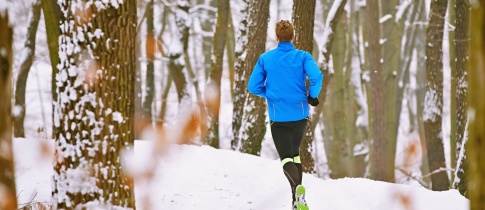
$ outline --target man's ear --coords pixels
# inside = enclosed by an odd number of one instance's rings
[[[276,36],[276,41],[279,42],[279,39],[277,35]]]

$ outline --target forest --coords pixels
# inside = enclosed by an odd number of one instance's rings
[[[94,204],[136,209],[133,179],[153,179],[151,170],[135,175],[126,169],[124,159],[133,149],[135,141],[154,141],[154,162],[146,163],[154,169],[170,144],[206,146],[278,160],[271,136],[266,101],[248,92],[248,81],[261,54],[276,47],[275,24],[281,20],[290,20],[294,26],[294,47],[311,53],[324,77],[318,105],[310,110],[309,121],[300,150],[303,172],[324,180],[335,180],[349,177],[404,184],[416,183],[432,191],[456,190],[470,201],[470,210],[485,209],[485,107],[485,0],[167,0],[0,0],[0,200],[0,209],[18,209],[13,144],[17,139],[47,139],[53,143],[52,156],[52,202],[44,207],[53,209],[92,208]],[[72,189],[72,182],[82,187]]]

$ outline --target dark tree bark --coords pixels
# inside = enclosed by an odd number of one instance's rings
[[[442,121],[443,97],[443,64],[442,60],[443,56],[442,45],[443,41],[445,17],[447,8],[447,0],[437,0],[431,2],[430,16],[426,36],[427,43],[426,48],[426,60],[427,78],[424,113],[423,117],[425,130],[426,140],[428,151],[428,162],[430,171],[440,170],[446,167],[443,144]],[[437,191],[449,189],[450,183],[445,169],[431,175],[432,189]]]
[[[25,109],[25,98],[26,86],[29,73],[32,65],[35,58],[35,53],[36,37],[38,25],[40,18],[41,8],[41,4],[40,0],[36,0],[32,5],[32,17],[30,21],[27,33],[27,37],[24,45],[25,55],[27,56],[20,58],[23,59],[20,68],[17,78],[16,84],[15,95],[15,103],[16,109],[20,111],[14,119],[14,137],[25,137],[24,127]]]
[[[260,97],[252,95],[247,91],[247,83],[254,67],[260,55],[265,52],[266,41],[269,16],[269,12],[270,0],[253,0],[255,1],[244,0],[245,7],[242,12],[245,18],[241,20],[241,25],[238,37],[238,45],[242,46],[240,50],[236,51],[235,84],[234,97],[233,118],[232,122],[233,128],[233,138],[231,142],[231,148],[246,153],[256,155],[260,155],[262,141],[266,131],[266,125],[265,121],[266,117],[266,109],[265,100]]]
[[[146,53],[147,64],[145,84],[146,84],[145,91],[145,95],[143,103],[143,116],[151,121],[152,117],[152,105],[154,97],[155,92],[154,75],[155,77],[154,70],[154,62],[156,50],[156,45],[157,45],[154,26],[154,1],[152,0],[146,4],[147,10],[146,17],[147,15],[147,32],[145,53]]]
[[[60,54],[59,73],[56,77],[58,85],[57,90],[59,95],[55,108],[54,124],[56,129],[53,194],[53,209],[122,208],[135,208],[133,180],[125,173],[121,159],[122,151],[132,149],[134,141],[134,92],[136,61],[135,56],[137,13],[136,0],[126,0],[120,4],[115,1],[88,5],[82,0],[62,0],[58,2],[64,15],[61,19],[62,32],[60,37],[59,56]]]
[[[466,135],[467,113],[468,103],[467,105],[468,95],[467,82],[468,80],[467,75],[469,52],[468,48],[469,40],[469,14],[470,8],[468,0],[455,0],[455,12],[456,16],[455,23],[456,28],[455,31],[455,41],[454,39],[456,54],[456,93],[451,95],[456,97],[456,154],[455,159],[457,160],[458,170],[455,172],[457,177],[460,181],[455,184],[460,193],[466,196],[467,192],[466,168],[467,164],[466,151],[463,146],[466,141],[467,136]],[[464,156],[460,156],[463,151]]]
[[[186,20],[190,6],[188,0],[178,0],[176,5],[175,12],[176,23],[178,30],[177,34],[172,42],[180,42],[176,44],[183,46],[183,49],[171,48],[168,54],[169,60],[168,67],[174,83],[178,97],[179,103],[183,104],[188,103],[189,97],[189,93],[187,81],[187,74],[184,63],[184,55],[183,50],[188,48],[189,29],[186,24],[188,20]]]
[[[0,186],[2,186],[2,202],[0,202],[0,209],[11,210],[17,209],[17,198],[15,180],[15,174],[13,156],[12,133],[11,96],[12,88],[11,84],[13,57],[12,47],[13,43],[13,30],[9,23],[8,12],[4,11],[0,11],[0,38],[1,36],[0,42],[0,99],[3,103],[0,103],[0,126],[0,143],[2,150],[2,154],[0,154]]]
[[[295,36],[294,40],[295,48],[303,50],[312,53],[313,49],[313,34],[314,28],[315,10],[316,0],[309,0],[305,1],[293,0],[293,14],[292,19],[294,24]],[[315,161],[313,157],[313,138],[304,138],[300,147],[300,154],[302,162],[303,169],[305,172],[314,173],[315,171]]]
[[[372,179],[383,181],[392,182],[394,181],[394,163],[391,164],[388,160],[390,158],[394,159],[394,157],[389,157],[388,152],[390,144],[387,134],[386,127],[386,112],[384,109],[384,104],[385,100],[383,87],[384,87],[383,73],[381,60],[382,58],[382,49],[379,42],[380,40],[379,9],[378,0],[367,0],[366,8],[367,20],[367,28],[368,42],[367,53],[369,60],[371,83],[372,103],[372,128],[373,140],[371,148],[370,159],[371,164],[370,175]]]
[[[485,84],[484,86],[485,76],[484,72],[485,66],[485,8],[485,1],[481,0],[472,2],[470,20],[470,50],[470,74],[468,78],[468,83],[469,87],[468,98],[469,128],[468,126],[469,135],[469,139],[467,147],[468,155],[468,167],[467,171],[468,185],[468,196],[470,200],[470,210],[483,210],[485,206],[485,144],[485,100],[482,98],[485,91]]]
[[[218,10],[216,30],[214,35],[213,50],[213,56],[215,60],[212,61],[210,74],[209,75],[209,91],[216,91],[215,97],[206,102],[208,105],[208,109],[209,125],[206,140],[207,144],[215,148],[219,148],[219,114],[220,110],[221,90],[221,82],[223,66],[224,51],[226,42],[228,25],[229,13],[230,8],[229,5],[229,0],[217,0],[217,6]]]
[[[52,69],[52,78],[51,85],[52,99],[54,103],[57,99],[55,75],[58,73],[57,65],[59,62],[59,57],[58,50],[59,48],[58,43],[58,39],[60,34],[60,30],[59,25],[61,14],[60,8],[56,0],[41,0],[42,11],[43,11],[46,30],[47,40],[47,45],[48,45],[50,61]],[[55,130],[55,126],[53,124],[53,131]],[[51,107],[54,111],[54,106]],[[54,138],[54,131],[52,135]],[[52,117],[54,114],[53,110]]]

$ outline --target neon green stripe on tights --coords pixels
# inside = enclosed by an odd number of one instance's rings
[[[286,163],[291,162],[295,161],[291,158],[286,158],[281,161],[283,167]]]

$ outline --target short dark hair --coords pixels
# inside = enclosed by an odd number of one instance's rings
[[[276,23],[276,25],[275,29],[276,35],[279,40],[279,41],[288,42],[292,40],[294,35],[293,26],[291,22],[287,20],[281,20],[280,22]]]

